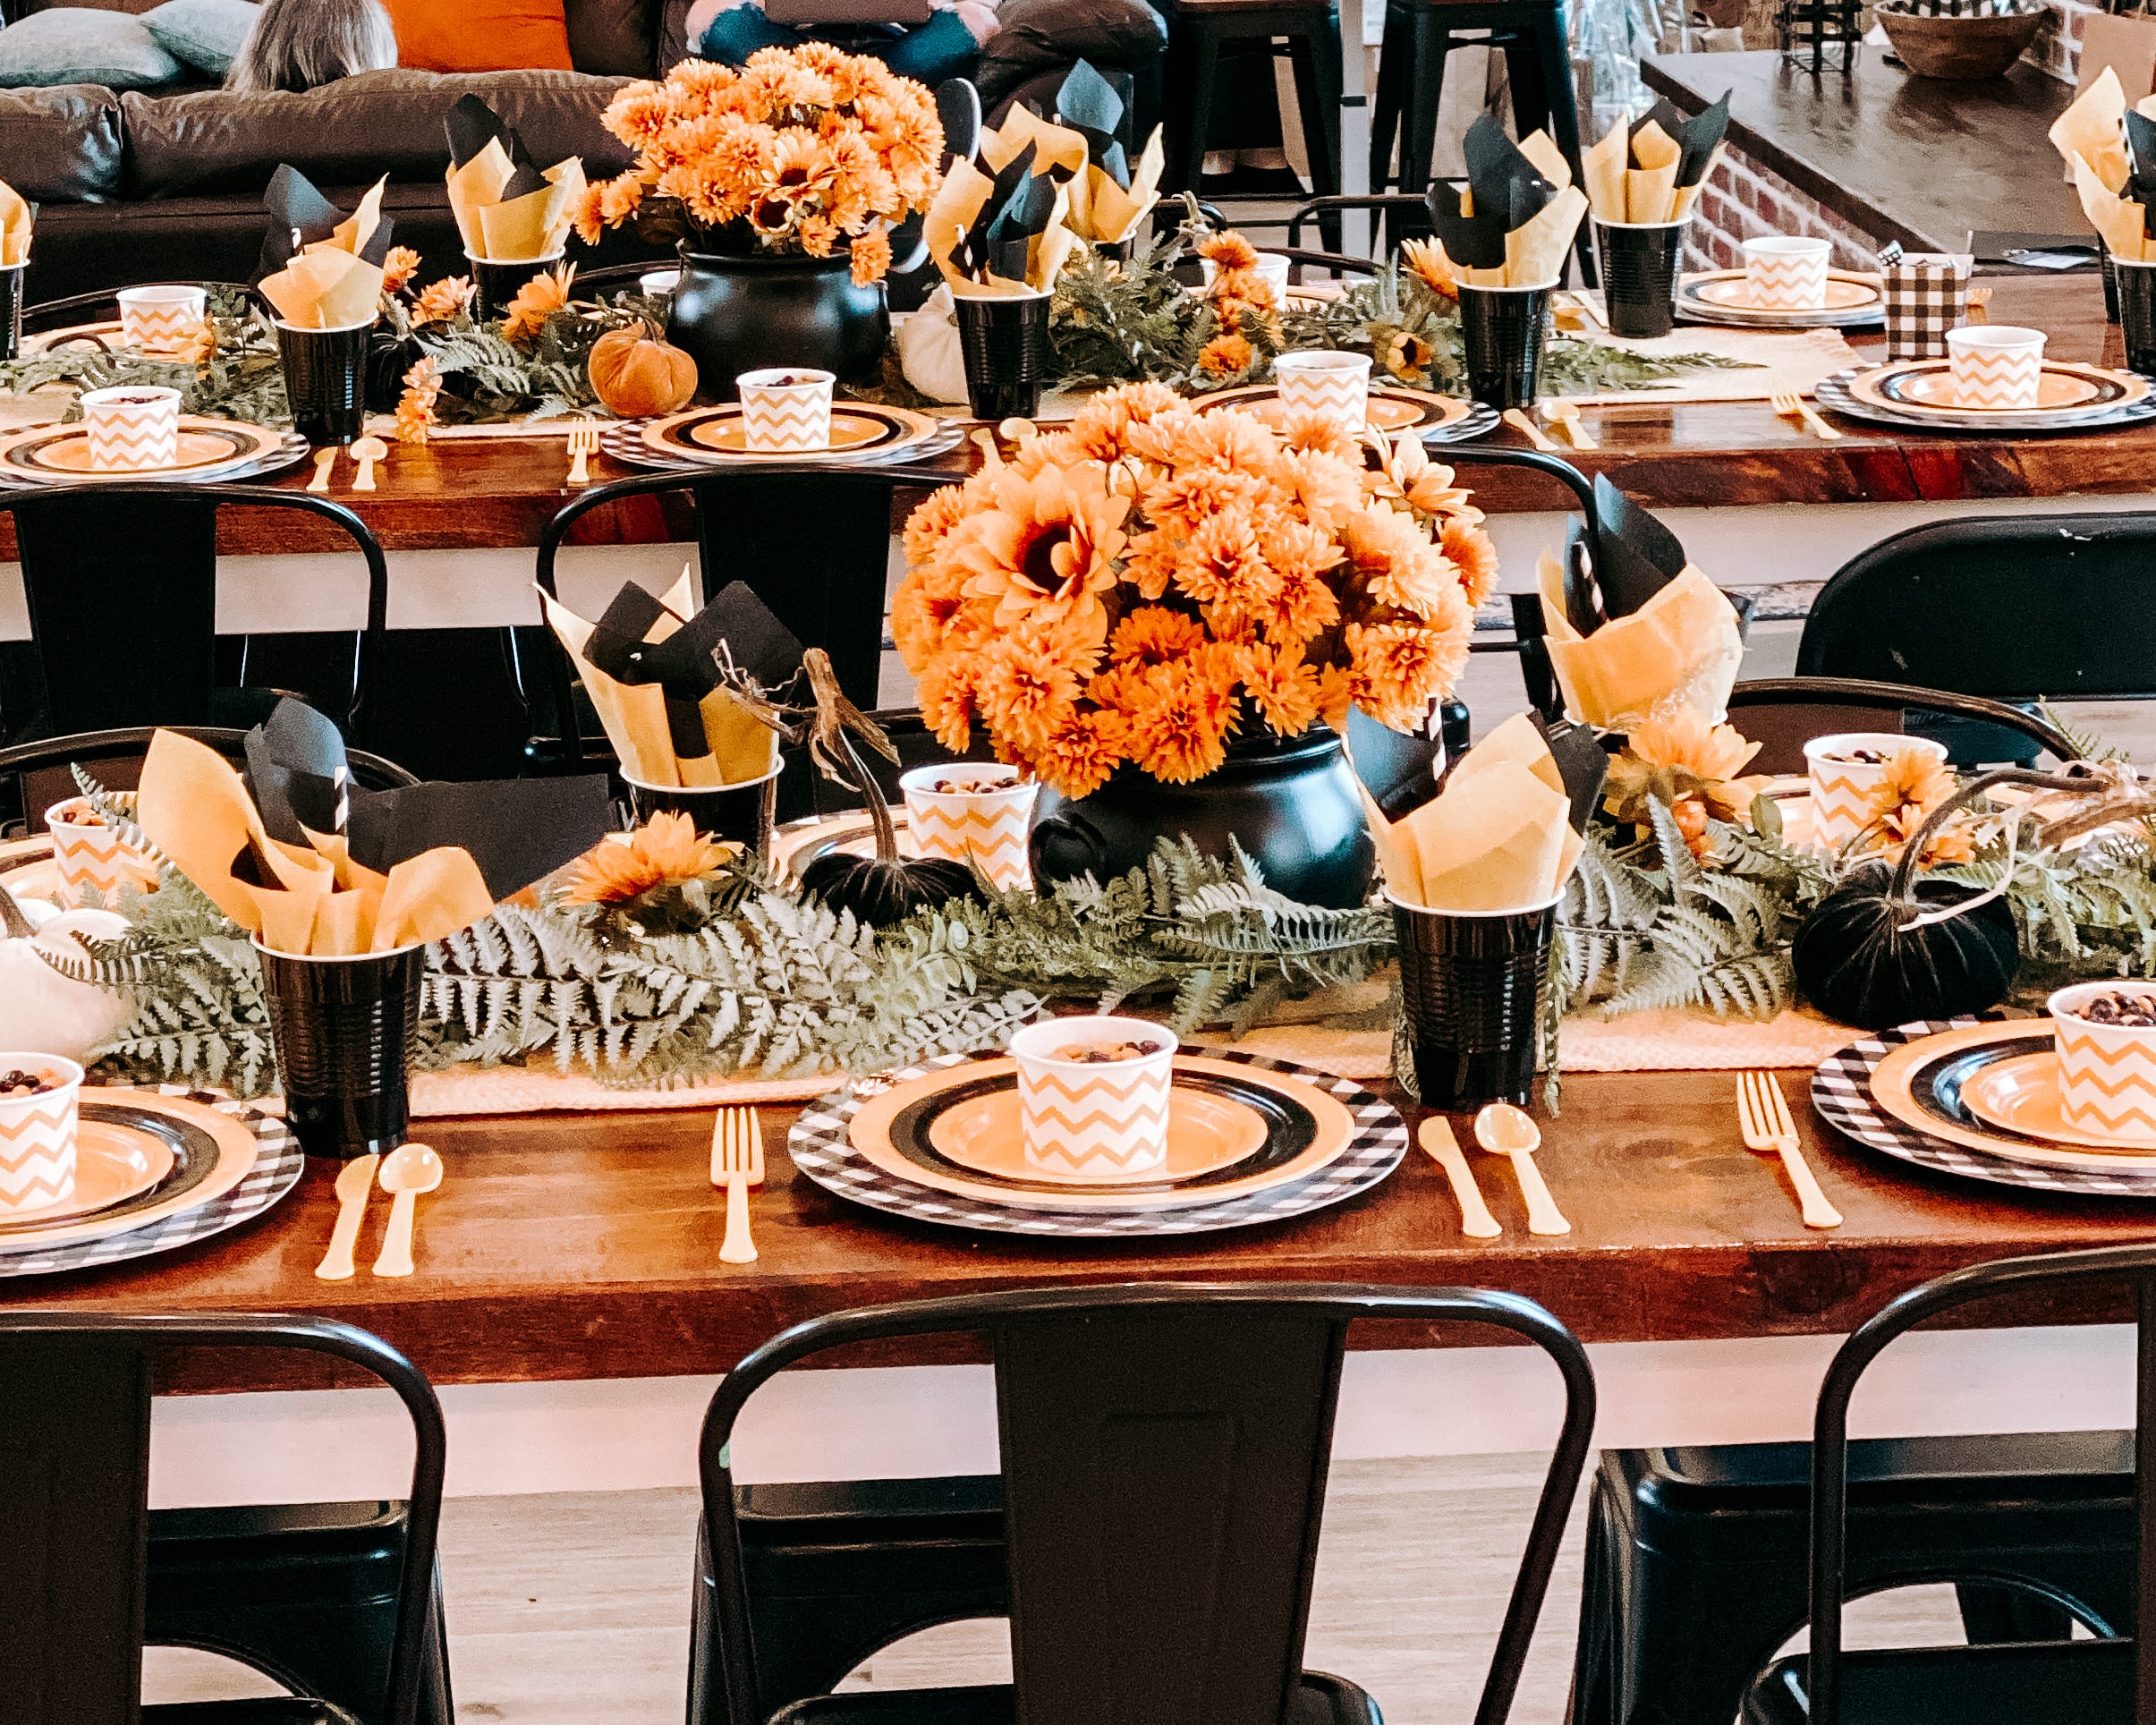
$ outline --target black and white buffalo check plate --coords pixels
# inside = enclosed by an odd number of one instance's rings
[[[0,1251],[0,1278],[50,1274],[91,1268],[171,1251],[250,1220],[281,1201],[298,1182],[304,1168],[304,1154],[283,1121],[231,1097],[192,1090],[183,1085],[142,1086],[155,1094],[182,1098],[208,1106],[243,1125],[258,1141],[256,1161],[235,1186],[198,1207],[181,1211],[136,1228],[45,1248]],[[108,1092],[117,1100],[130,1092],[123,1087]]]
[[[1328,1093],[1347,1109],[1354,1123],[1354,1139],[1345,1155],[1300,1181],[1217,1203],[1172,1211],[1075,1212],[1006,1207],[939,1192],[879,1169],[854,1150],[849,1136],[850,1122],[875,1083],[878,1090],[943,1068],[1002,1056],[995,1054],[945,1056],[821,1098],[807,1106],[792,1129],[787,1148],[796,1166],[806,1177],[840,1197],[914,1221],[1036,1237],[1134,1236],[1184,1234],[1251,1226],[1306,1214],[1365,1192],[1385,1179],[1401,1161],[1410,1140],[1405,1120],[1388,1103],[1354,1082],[1302,1066],[1246,1054],[1207,1049],[1206,1057],[1293,1075]]]
[[[2069,1194],[2156,1198],[2156,1174],[2098,1171],[2018,1162],[1936,1138],[1890,1117],[1874,1101],[1871,1080],[1880,1063],[1897,1048],[1939,1032],[1979,1023],[1966,1017],[1948,1021],[1912,1023],[1855,1041],[1822,1063],[1812,1079],[1812,1100],[1818,1113],[1831,1125],[1862,1144],[1906,1162],[1971,1179]]]

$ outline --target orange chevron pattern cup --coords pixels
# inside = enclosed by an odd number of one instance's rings
[[[1988,324],[1965,326],[1948,331],[1946,336],[1951,376],[1959,405],[1981,409],[2030,409],[2039,405],[2046,333],[2033,328]]]
[[[747,449],[754,453],[785,454],[821,452],[829,449],[834,373],[809,368],[770,368],[740,374],[736,379],[743,412],[743,436]]]
[[[1366,355],[1328,351],[1283,353],[1274,359],[1274,371],[1278,398],[1286,416],[1317,414],[1336,422],[1353,433],[1361,434],[1366,424],[1371,360]]]
[[[2067,1124],[2083,1133],[2137,1144],[2156,1143],[2156,1029],[2101,1023],[2081,1015],[2089,1005],[2102,995],[2124,996],[2156,1006],[2156,986],[2101,980],[2071,986],[2051,994],[2047,1004],[2055,1027],[2059,1064],[2061,1111]]]
[[[1103,1016],[1051,1018],[1023,1027],[1013,1036],[1009,1048],[1016,1065],[1023,1158],[1029,1167],[1060,1179],[1107,1185],[1158,1178],[1166,1168],[1176,1036],[1162,1026],[1139,1018]],[[1157,1051],[1141,1058],[1090,1062],[1069,1057],[1074,1049],[1149,1044]]]
[[[0,1052],[0,1072],[17,1070],[37,1075],[55,1088],[38,1093],[0,1097],[0,1217],[42,1209],[65,1201],[73,1195],[76,1173],[79,1092],[84,1075],[82,1067],[63,1058],[47,1054]]]
[[[1773,236],[1743,242],[1742,250],[1752,305],[1762,309],[1788,310],[1818,309],[1825,305],[1831,244],[1828,240],[1791,236]]]
[[[173,285],[156,285],[121,290],[116,295],[123,341],[153,356],[192,354],[197,349],[207,314],[207,296],[204,288]]]
[[[1022,780],[1016,767],[955,763],[913,769],[899,778],[912,840],[921,856],[963,862],[972,859],[993,885],[1004,891],[1030,888],[1031,882],[1027,840],[1039,787],[1037,782]],[[952,786],[966,786],[962,790],[938,789]]]
[[[1818,849],[1838,850],[1872,821],[1871,798],[1886,776],[1886,763],[1897,753],[1920,752],[1943,761],[1948,752],[1942,744],[1900,733],[1844,733],[1812,738],[1804,745],[1809,777],[1812,824],[1810,843]]]
[[[106,905],[112,905],[127,884],[145,892],[155,888],[157,874],[156,864],[101,819],[87,798],[76,796],[47,808],[44,818],[53,846],[61,897],[71,905],[80,905],[87,889],[92,889]],[[115,799],[132,809],[134,795],[128,792]]]
[[[150,471],[172,468],[176,463],[181,392],[170,388],[140,386],[122,386],[83,393],[79,398],[89,442],[90,467],[102,472]]]

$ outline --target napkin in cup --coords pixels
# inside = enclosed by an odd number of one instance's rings
[[[1061,85],[1056,102],[1057,128],[1075,133],[1085,146],[1086,160],[1069,181],[1065,224],[1082,241],[1116,245],[1129,239],[1159,201],[1158,184],[1166,163],[1160,127],[1157,125],[1133,168],[1117,132],[1126,112],[1123,98],[1099,71],[1081,58]],[[1015,104],[1003,131],[1006,136],[1023,108]]]
[[[1599,476],[1595,487],[1601,556],[1599,568],[1589,554],[1589,540],[1578,517],[1571,520],[1563,559],[1545,548],[1538,565],[1546,646],[1572,720],[1619,732],[1678,704],[1688,704],[1715,723],[1722,718],[1742,660],[1743,642],[1737,613],[1725,594],[1689,561],[1681,544],[1665,525]]]
[[[1454,913],[1510,911],[1550,902],[1568,880],[1583,847],[1585,821],[1601,786],[1607,760],[1591,735],[1576,726],[1546,728],[1533,714],[1511,718],[1465,754],[1439,784],[1397,778],[1381,786],[1390,809],[1362,778],[1354,754],[1352,718],[1348,747],[1387,889],[1402,903]]]
[[[540,589],[547,621],[566,649],[625,774],[642,784],[661,787],[726,786],[763,778],[777,765],[778,737],[731,684],[736,679],[762,693],[780,689],[802,669],[803,648],[743,582],[733,582],[700,611],[692,611],[693,575],[688,568],[663,600],[628,582],[596,622],[587,621]]]
[[[13,267],[27,263],[36,208],[4,182],[0,182],[0,267]]]
[[[1015,104],[1001,132],[983,130],[974,161],[955,159],[946,169],[943,184],[923,218],[923,238],[954,293],[965,298],[1015,297],[1047,292],[1080,237],[1065,222],[1070,208],[1070,186],[1087,166],[1086,140],[1075,131],[1050,124]]]
[[[1455,279],[1472,287],[1537,287],[1557,283],[1588,206],[1586,195],[1575,185],[1562,154],[1543,131],[1514,144],[1493,115],[1485,114],[1469,129],[1463,144],[1469,186],[1458,190],[1441,183],[1430,188],[1428,204],[1444,259]]]
[[[354,791],[334,725],[289,701],[245,742],[256,791],[220,754],[191,738],[161,729],[152,737],[137,790],[136,819],[151,842],[228,916],[276,951],[329,957],[382,952],[441,939],[486,916],[496,904],[590,848],[611,825],[605,778],[423,786],[384,792]]]
[[[1722,151],[1729,116],[1727,93],[1723,98],[1688,120],[1665,98],[1637,122],[1615,126],[1583,157],[1583,180],[1594,216],[1606,224],[1664,223],[1685,218]]]
[[[2125,189],[2130,172],[2125,137],[2125,117],[2129,109],[2115,70],[2108,64],[2050,126],[2048,135],[2068,166],[2070,176],[2077,156],[2108,191],[2117,194]],[[2144,117],[2156,118],[2156,96],[2150,96],[2134,106]]]
[[[382,292],[383,263],[391,247],[393,224],[379,212],[387,176],[377,182],[349,217],[320,193],[304,176],[286,164],[279,166],[264,196],[271,219],[263,247],[261,291],[284,323],[301,328],[342,328],[372,321],[378,313]]]
[[[533,163],[518,134],[504,123],[481,97],[467,94],[454,105],[445,122],[452,159],[446,176],[447,198],[468,255],[489,261],[524,262],[553,257],[563,251],[586,183],[581,158],[571,157],[542,171]]]

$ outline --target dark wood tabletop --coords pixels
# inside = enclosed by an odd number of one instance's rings
[[[2156,1229],[2156,1207],[2039,1194],[1931,1175],[1857,1149],[1817,1123],[1805,1106],[1803,1072],[1783,1076],[1821,1184],[1846,1219],[1838,1230],[1807,1230],[1777,1161],[1742,1148],[1728,1072],[1575,1075],[1538,1158],[1573,1233],[1532,1236],[1507,1165],[1468,1151],[1504,1236],[1486,1243],[1464,1237],[1443,1174],[1418,1148],[1382,1185],[1328,1211],[1251,1229],[1149,1243],[1030,1241],[897,1221],[832,1197],[796,1173],[783,1148],[793,1109],[763,1108],[768,1181],[751,1200],[760,1260],[746,1268],[722,1265],[723,1200],[708,1184],[710,1111],[514,1117],[420,1123],[448,1168],[443,1189],[420,1202],[414,1277],[393,1281],[367,1274],[387,1211],[378,1196],[361,1239],[360,1277],[336,1285],[312,1277],[335,1219],[334,1165],[310,1165],[298,1191],[255,1224],[164,1257],[62,1277],[0,1282],[0,1299],[15,1305],[127,1310],[277,1309],[346,1318],[387,1337],[441,1383],[715,1373],[794,1321],[846,1307],[1006,1287],[1149,1279],[1497,1286],[1540,1299],[1589,1342],[1737,1338],[1842,1331],[1898,1290],[1958,1265],[2015,1253],[2144,1238]],[[184,1388],[232,1388],[265,1382],[226,1358],[186,1375]],[[1471,1338],[1412,1331],[1360,1338],[1377,1346],[1420,1346]],[[2076,1314],[2016,1311],[2013,1320]]]
[[[1877,240],[1897,239],[1910,250],[1961,251],[1973,230],[2082,234],[2087,227],[2047,131],[2072,98],[2072,88],[2024,60],[1997,81],[1948,81],[1913,76],[1869,47],[1847,73],[1787,64],[1777,51],[1659,55],[1642,61],[1643,81],[1686,112],[1697,112],[1729,92],[1729,144]]]
[[[1634,498],[1652,507],[1794,503],[1906,502],[2142,493],[2156,489],[2156,426],[2100,433],[2007,437],[1906,432],[1843,421],[1844,440],[1824,443],[1775,414],[1765,402],[1661,404],[1644,394],[1637,401],[1582,411],[1601,449],[1566,454],[1588,472],[1606,472]],[[372,495],[350,492],[351,464],[341,463],[330,495],[357,509],[391,550],[534,547],[547,522],[577,493],[567,487],[564,439],[556,437],[442,440],[425,446],[392,446]],[[2006,276],[1993,284],[1992,321],[2033,324],[2051,332],[2050,353],[2068,360],[2122,363],[2119,333],[2102,322],[2100,283],[2093,273],[2062,276]],[[576,524],[572,543],[651,543],[694,537],[686,497],[629,499],[595,510]],[[345,544],[332,531],[286,512],[224,511],[220,543],[228,554],[340,550]],[[1474,465],[1472,443],[1453,453],[1482,506],[1494,513],[1569,508],[1572,494],[1541,475]],[[589,465],[593,482],[629,477],[635,472],[598,455]],[[301,489],[313,470],[302,465],[274,483]],[[13,556],[12,524],[0,518],[0,560]],[[1504,427],[1487,441],[1518,447],[1525,439]],[[1876,336],[1856,338],[1860,354],[1882,352]],[[967,457],[952,455],[938,471],[963,472]]]

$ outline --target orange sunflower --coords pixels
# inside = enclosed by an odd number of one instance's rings
[[[698,833],[689,815],[661,812],[627,837],[606,839],[572,864],[560,896],[567,904],[607,905],[632,899],[664,886],[709,879],[724,871],[741,847],[721,844]]]

